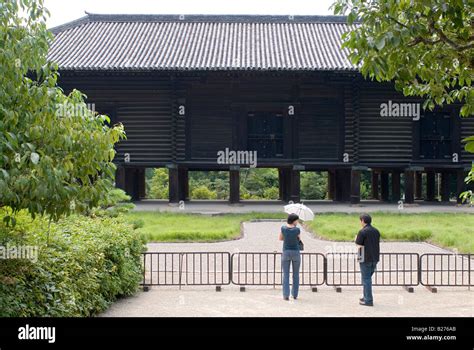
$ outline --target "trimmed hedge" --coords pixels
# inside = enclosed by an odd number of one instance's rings
[[[36,262],[23,259],[0,259],[0,317],[67,316],[92,316],[104,310],[120,296],[131,295],[137,291],[142,275],[140,254],[145,250],[143,238],[121,217],[91,217],[74,215],[51,224],[48,230],[48,221],[38,218],[33,221],[26,214],[22,213],[17,216],[17,225],[13,228],[0,224],[0,246],[29,245],[38,247],[38,258]]]

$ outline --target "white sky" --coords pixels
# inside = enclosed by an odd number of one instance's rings
[[[255,14],[278,15],[330,15],[334,14],[328,9],[335,0],[45,0],[45,5],[51,13],[48,23],[49,28],[77,19],[84,16],[85,12],[105,14],[109,13],[122,14]]]

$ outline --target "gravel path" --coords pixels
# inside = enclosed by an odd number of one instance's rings
[[[345,203],[339,203],[323,200],[325,201],[304,201],[304,204],[311,208],[316,213],[324,213],[333,212],[350,213],[373,212],[381,211],[386,212],[423,213],[441,212],[452,213],[474,213],[474,208],[466,205],[458,205],[454,202],[445,203],[417,201],[413,204],[405,204],[401,210],[397,203],[386,203],[374,200],[364,200],[359,204],[353,205]],[[176,212],[199,213],[238,213],[261,212],[276,212],[280,213],[284,204],[282,201],[267,201],[245,200],[238,204],[229,204],[229,202],[222,200],[193,200],[189,202],[185,202],[183,206],[168,203],[168,201],[160,200],[143,200],[135,203],[137,211],[163,211]]]
[[[282,246],[282,242],[278,241],[278,233],[283,222],[247,222],[243,223],[243,238],[230,241],[210,243],[152,243],[148,244],[148,251],[151,252],[165,251],[169,252],[174,251],[179,252],[192,251],[227,251],[232,253],[248,251],[249,252],[266,252],[281,251]],[[345,251],[349,251],[353,250],[354,244],[347,242],[333,242],[314,238],[312,234],[302,229],[302,239],[305,245],[305,251],[325,254],[329,252]],[[446,253],[447,251],[436,246],[421,242],[381,242],[381,252],[429,253]]]
[[[342,287],[342,293],[336,293],[333,288],[325,285],[319,286],[316,294],[308,287],[302,287],[299,300],[286,302],[281,299],[281,287],[246,286],[246,293],[239,292],[239,285],[225,285],[220,293],[214,291],[214,287],[183,286],[181,290],[177,287],[154,287],[148,292],[140,292],[132,297],[121,299],[102,315],[107,317],[124,316],[209,316],[213,317],[228,316],[421,316],[429,317],[444,316],[454,317],[465,316],[470,317],[474,316],[474,291],[463,288],[439,288],[436,295],[421,286],[415,287],[415,293],[409,293],[400,287],[374,287],[375,308],[359,307],[357,300],[361,293],[361,287]],[[248,222],[243,224],[243,235],[241,239],[231,241],[212,243],[148,243],[149,252],[227,252],[231,253],[254,252],[269,252],[280,251],[282,243],[276,239],[282,222]],[[302,229],[302,238],[305,244],[305,252],[324,253],[347,251],[353,247],[353,243],[330,242],[314,238],[310,233]],[[381,252],[430,253],[446,253],[447,251],[435,246],[425,243],[397,242],[381,242]]]

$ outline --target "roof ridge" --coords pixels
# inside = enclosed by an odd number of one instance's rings
[[[289,23],[298,22],[347,23],[347,16],[321,15],[264,15],[242,14],[156,14],[95,14],[86,12],[91,21],[154,21],[158,22],[162,21],[177,22],[181,21],[188,22],[280,22]]]
[[[197,22],[220,23],[334,23],[347,24],[347,16],[321,15],[251,15],[203,14],[108,14],[98,14],[86,12],[86,16],[49,29],[55,34],[89,22]]]

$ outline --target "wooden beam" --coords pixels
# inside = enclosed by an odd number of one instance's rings
[[[374,199],[380,199],[379,190],[379,173],[373,170],[371,173],[371,197]]]
[[[442,172],[441,177],[441,201],[444,202],[449,202],[450,198],[450,185],[449,187],[450,173],[448,172]]]
[[[426,201],[435,201],[435,189],[436,191],[435,184],[435,172],[431,170],[426,172],[426,177],[427,181],[426,182]]]
[[[422,172],[417,171],[416,173],[415,171],[415,199],[422,199],[422,178]]]
[[[241,169],[237,168],[235,169],[231,169],[229,172],[230,194],[229,199],[230,203],[239,203],[240,201],[240,170]]]
[[[380,176],[381,184],[380,182],[381,192],[381,200],[384,201],[388,201],[389,199],[389,173],[385,171],[382,171]]]
[[[175,167],[171,168],[169,168],[169,202],[172,203],[179,203],[179,176],[178,169]]]
[[[358,170],[351,170],[351,198],[350,200],[351,204],[356,204],[360,202],[360,171]]]
[[[415,184],[415,173],[414,171],[406,170],[404,174],[404,183],[405,203],[409,204],[414,203],[414,198],[415,198],[414,194],[415,188],[414,190]]]
[[[400,200],[401,196],[400,197],[401,183],[400,172],[398,171],[393,171],[392,174],[392,184],[391,182],[392,188],[392,201],[397,202]]]

